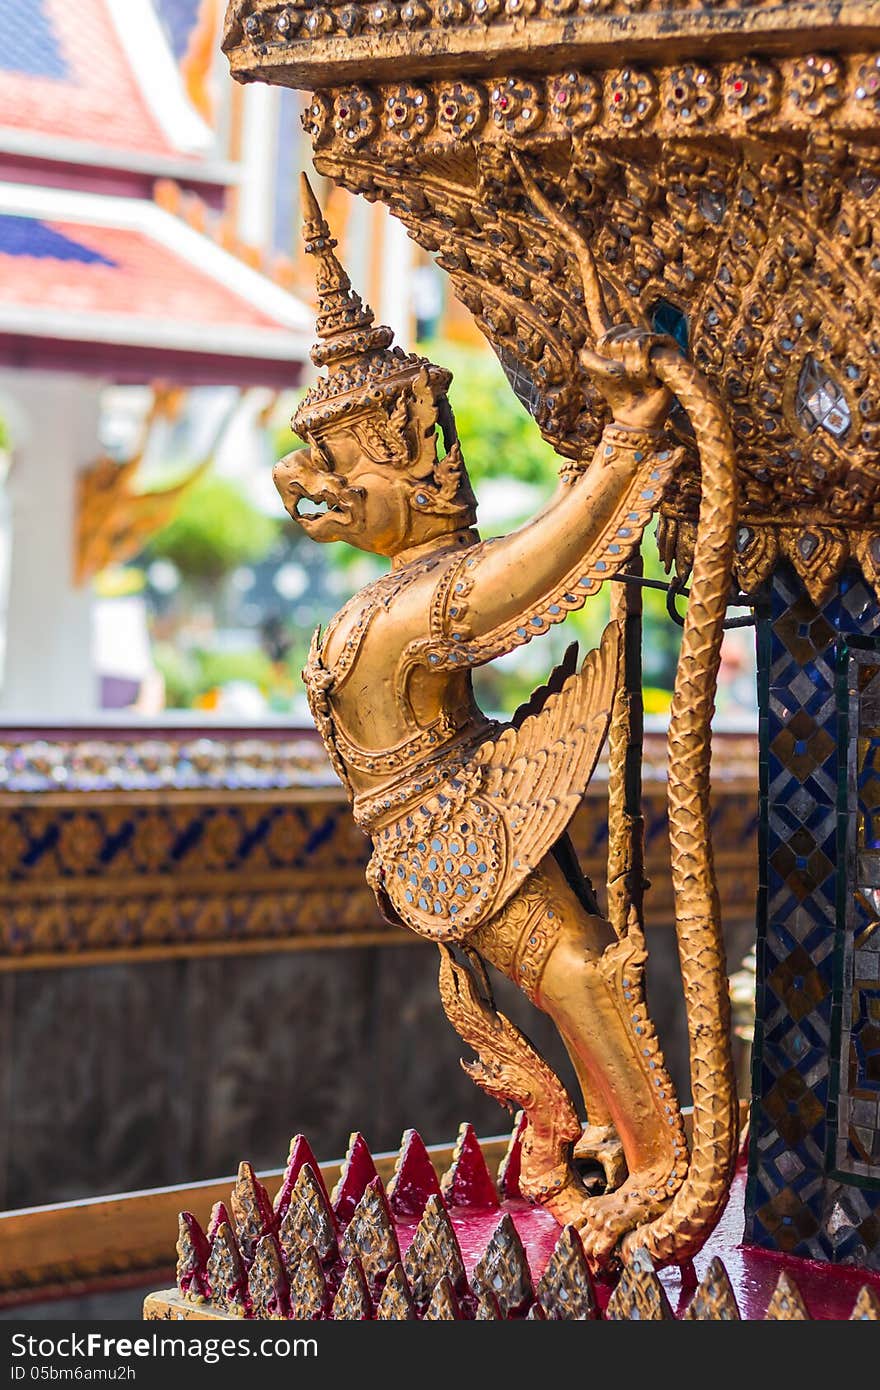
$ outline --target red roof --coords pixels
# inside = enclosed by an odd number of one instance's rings
[[[154,181],[161,174],[196,184],[207,199],[223,192],[233,172],[216,160],[214,134],[190,104],[154,0],[0,0],[0,366],[70,371],[131,381],[163,375],[182,384],[206,381],[280,386],[294,384],[309,350],[312,317],[295,298],[152,201]],[[183,8],[166,0],[161,16],[181,21],[192,17],[194,0]]]
[[[113,375],[120,379],[146,379],[164,370],[178,380],[216,380],[293,385],[311,339],[311,318],[300,302],[175,217],[145,200],[0,184],[0,364],[59,367]]]
[[[169,320],[195,324],[278,328],[277,322],[223,285],[142,233],[119,228],[86,226],[70,222],[23,219],[92,255],[60,260],[47,255],[2,254],[4,217],[0,212],[0,299],[4,306],[25,306],[62,312],[103,313],[123,319],[132,315],[166,324]]]
[[[164,129],[160,115],[165,100],[183,101],[180,92],[172,90],[180,79],[166,37],[152,11],[140,0],[128,0],[121,8],[117,0],[2,0],[0,7],[0,149],[36,155],[49,159],[75,159],[78,151],[100,150],[125,167],[125,155],[135,155],[140,163],[152,160],[161,173],[165,161],[196,165],[211,149],[194,151],[175,139],[175,120],[166,118]],[[137,42],[144,22],[151,42],[137,72]],[[167,58],[167,70],[163,60],[161,80],[156,88],[156,62]],[[126,33],[132,46],[127,53],[122,34]],[[79,162],[88,163],[87,154],[79,153]],[[176,123],[179,130],[189,123],[182,119]]]

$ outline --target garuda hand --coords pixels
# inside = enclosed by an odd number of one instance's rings
[[[652,354],[658,351],[681,353],[673,339],[625,324],[613,327],[597,341],[597,350],[583,349],[580,354],[580,362],[611,408],[615,424],[654,432],[661,429],[673,401],[672,393],[658,378],[651,362]]]

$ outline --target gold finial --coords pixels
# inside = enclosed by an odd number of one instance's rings
[[[303,223],[303,237],[306,254],[314,259],[314,270],[319,303],[316,327],[318,340],[311,352],[312,361],[318,366],[328,366],[332,373],[334,367],[354,360],[365,351],[379,350],[390,345],[393,336],[390,329],[383,326],[375,327],[373,311],[352,288],[349,277],[335,253],[337,244],[306,175],[301,173],[301,188]]]

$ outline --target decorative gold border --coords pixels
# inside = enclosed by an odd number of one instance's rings
[[[814,49],[852,47],[874,41],[880,28],[880,5],[874,0],[842,5],[831,0],[741,0],[733,10],[718,5],[645,2],[637,8],[625,0],[611,0],[602,13],[579,14],[564,0],[486,0],[479,8],[434,0],[413,0],[403,7],[380,0],[361,5],[323,4],[306,11],[284,0],[237,0],[229,8],[223,45],[234,77],[277,81],[308,90],[360,79],[387,80],[431,75],[440,59],[460,75],[527,61],[538,71],[560,62],[606,65],[618,62],[623,45],[629,62],[683,59],[707,52],[729,59],[749,49],[774,54],[800,52],[807,41]],[[345,11],[356,16],[357,30],[346,29]]]
[[[183,730],[141,729],[131,728],[92,730],[79,735],[71,731],[0,729],[0,793],[39,793],[193,791],[221,790],[225,792],[335,787],[337,783],[314,729],[261,728],[246,732],[194,728]]]
[[[343,789],[323,763],[322,783],[315,763],[313,784],[254,790],[231,788],[0,792],[0,972],[198,957],[414,943],[412,934],[383,922],[364,876],[371,846],[353,821]],[[756,856],[747,825],[757,812],[756,739],[722,734],[716,763],[717,809],[721,830],[717,861],[727,913],[750,915],[756,889]],[[653,924],[673,924],[665,802],[665,754],[660,754],[661,737],[646,737],[645,811]],[[600,884],[605,878],[606,785],[600,771],[574,818],[571,835],[584,869]],[[71,740],[58,740],[56,750],[70,749]]]

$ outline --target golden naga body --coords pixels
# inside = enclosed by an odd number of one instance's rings
[[[293,425],[308,444],[276,465],[276,484],[291,515],[315,541],[341,540],[391,559],[390,572],[358,593],[314,639],[304,676],[316,725],[374,848],[368,876],[385,916],[441,945],[440,989],[447,1015],[479,1057],[468,1069],[484,1090],[526,1111],[523,1190],[580,1230],[589,1259],[601,1268],[626,1240],[647,1248],[657,1263],[686,1258],[704,1241],[724,1205],[736,1150],[736,1105],[729,1044],[727,989],[708,827],[709,729],[724,612],[729,594],[734,521],[732,440],[712,391],[671,340],[609,323],[590,253],[517,165],[526,192],[565,234],[579,261],[597,349],[581,353],[583,368],[614,414],[591,460],[569,462],[557,494],[533,520],[506,537],[483,542],[475,528],[476,509],[446,394],[450,374],[399,349],[352,290],[314,196],[304,183],[305,241],[317,267],[319,340],[312,359],[327,371],[302,402]],[[578,670],[570,657],[507,725],[488,720],[474,700],[470,671],[541,634],[582,604],[632,559],[679,457],[665,421],[674,397],[690,418],[701,457],[703,498],[689,603],[670,725],[669,792],[677,923],[690,1031],[695,1133],[689,1155],[675,1096],[643,1000],[644,943],[637,912],[615,884],[607,921],[577,864],[565,831],[591,776],[611,722],[625,725],[621,625],[616,616]],[[562,1084],[522,1035],[491,1003],[483,961],[501,970],[553,1019],[573,1061],[589,1119],[583,1131]],[[619,802],[610,806],[612,856],[626,860],[626,821]]]

